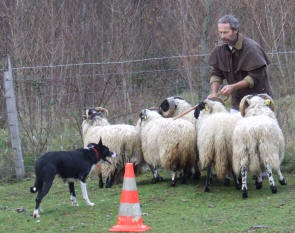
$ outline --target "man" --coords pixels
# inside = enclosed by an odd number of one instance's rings
[[[209,60],[209,65],[213,67],[210,80],[211,90],[209,97],[215,97],[224,79],[226,79],[227,83],[220,91],[222,95],[231,96],[231,112],[237,112],[239,109],[239,104],[242,98],[246,95],[251,94],[266,93],[272,96],[271,89],[266,71],[266,67],[269,63],[267,56],[258,43],[251,39],[243,36],[239,31],[239,22],[233,15],[225,15],[218,20],[218,30],[219,36],[222,41],[222,45],[217,46],[210,55]]]

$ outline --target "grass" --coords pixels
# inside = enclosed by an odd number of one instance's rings
[[[263,190],[256,190],[253,181],[249,179],[249,197],[245,200],[241,198],[241,192],[232,186],[224,187],[221,181],[214,180],[210,193],[203,193],[204,176],[199,182],[191,180],[187,185],[178,184],[175,188],[169,187],[169,173],[163,173],[164,181],[155,185],[150,184],[150,173],[144,173],[136,178],[137,187],[140,199],[141,209],[144,223],[152,228],[151,232],[159,232],[163,233],[176,232],[295,232],[295,175],[286,174],[288,185],[283,187],[278,184],[278,194],[272,194],[268,186],[268,182],[264,181]],[[88,207],[82,199],[79,184],[76,188],[79,207],[72,207],[69,199],[68,188],[60,179],[56,179],[52,188],[43,201],[44,214],[38,219],[34,219],[31,215],[34,208],[34,200],[37,195],[29,193],[29,187],[33,185],[34,179],[28,179],[22,182],[6,184],[0,184],[0,232],[59,232],[107,232],[112,226],[116,224],[122,188],[122,184],[116,185],[109,189],[98,189],[96,178],[92,176],[88,181],[88,193],[90,200],[97,204],[93,207]],[[16,208],[20,208],[19,213]]]

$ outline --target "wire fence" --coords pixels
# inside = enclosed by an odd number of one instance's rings
[[[106,107],[110,113],[110,123],[119,123],[136,124],[140,110],[153,106],[158,106],[167,96],[181,96],[194,105],[208,93],[209,83],[208,84],[209,70],[208,65],[201,62],[199,57],[208,57],[208,53],[191,55],[168,56],[152,58],[120,61],[111,61],[57,65],[26,66],[16,67],[12,65],[17,106],[18,111],[25,168],[27,175],[31,173],[36,160],[44,151],[74,149],[82,146],[81,128],[82,118],[86,108],[98,106]],[[295,81],[294,51],[281,51],[268,53],[272,61],[268,71],[271,75],[271,80],[276,97],[282,104],[277,107],[279,121],[283,128],[286,138],[287,147],[294,151],[295,127],[294,85]],[[13,158],[7,126],[4,92],[2,85],[0,91],[0,122],[1,126],[0,137],[0,179],[10,179],[14,177]]]

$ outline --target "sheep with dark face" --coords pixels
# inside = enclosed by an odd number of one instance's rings
[[[242,178],[242,195],[244,199],[248,196],[247,179],[247,172],[251,172],[257,175],[256,186],[257,189],[261,188],[262,184],[261,173],[266,170],[269,180],[270,186],[272,193],[277,193],[277,188],[273,178],[272,171],[275,170],[279,177],[279,181],[281,185],[285,185],[286,181],[280,170],[280,165],[284,157],[284,151],[285,143],[283,134],[274,114],[274,103],[272,98],[266,94],[254,95],[246,95],[241,101],[240,106],[240,111],[243,117],[243,119],[238,122],[233,133],[233,167],[234,171],[237,175],[241,174]]]
[[[177,116],[182,113],[191,108],[192,108],[192,105],[182,98],[177,96],[172,96],[174,97],[169,97],[164,100],[160,105],[159,108],[159,112],[163,117],[167,118],[171,118]],[[193,111],[189,113],[180,118],[183,119],[190,121],[195,127],[195,131],[197,134],[196,126],[198,121],[194,118]],[[194,167],[193,171],[196,179],[200,178],[201,175],[198,164],[199,159],[198,157],[198,153],[195,154],[196,158]]]
[[[200,103],[193,113],[198,120],[197,144],[198,142],[199,157],[202,170],[203,169],[207,168],[207,174],[204,192],[210,191],[209,187],[210,183],[211,171],[212,165],[215,170],[216,174],[219,179],[225,179],[228,174],[232,173],[232,133],[237,123],[242,117],[238,114],[230,114],[225,107],[223,101],[217,98],[212,99],[207,99]],[[234,175],[234,180],[237,187],[238,185],[238,181]],[[228,177],[225,184],[229,183]]]
[[[156,111],[145,109],[140,112],[140,119],[137,125],[140,134],[142,146],[143,155],[145,162],[151,167],[153,174],[153,182],[156,182],[159,178],[156,168],[159,166],[172,171],[171,186],[175,186],[176,182],[177,171],[183,171],[182,183],[185,183],[186,174],[190,172],[195,162],[196,146],[196,136],[194,126],[191,122],[182,119],[174,120],[170,118],[164,118]]]
[[[192,107],[192,105],[182,98],[177,96],[172,96],[174,97],[169,97],[164,100],[160,105],[159,108],[159,112],[163,117],[167,118],[174,117],[184,112],[190,108]],[[183,116],[182,118],[190,121],[195,125],[197,121],[194,119],[193,111]]]
[[[82,128],[83,140],[84,145],[89,145],[87,144],[97,141],[100,137],[107,146],[118,155],[116,158],[112,159],[112,165],[103,164],[101,168],[101,173],[99,170],[99,186],[103,188],[102,176],[107,177],[106,182],[106,188],[111,187],[113,183],[117,183],[121,181],[123,177],[125,164],[126,162],[134,163],[135,170],[140,166],[143,161],[142,154],[140,138],[135,126],[124,124],[110,124],[107,119],[108,112],[106,109],[99,107],[95,108],[87,109],[85,119],[82,124]]]

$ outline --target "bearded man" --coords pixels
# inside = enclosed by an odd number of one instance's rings
[[[218,20],[218,33],[222,43],[213,50],[209,58],[209,65],[213,67],[210,80],[211,89],[209,97],[216,97],[218,91],[224,79],[226,79],[227,83],[220,91],[222,95],[231,96],[231,112],[237,112],[239,109],[239,104],[241,100],[245,95],[252,94],[266,93],[272,96],[269,80],[266,69],[270,62],[260,45],[255,41],[242,35],[239,31],[239,26],[240,24],[237,18],[232,15],[225,15]]]

